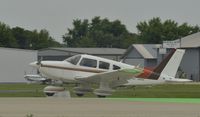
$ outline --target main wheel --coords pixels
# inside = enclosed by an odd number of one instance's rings
[[[107,96],[103,95],[96,95],[100,98],[105,98]]]
[[[80,97],[84,96],[84,94],[82,93],[76,93],[77,96]]]
[[[56,93],[44,93],[48,96],[52,96]]]

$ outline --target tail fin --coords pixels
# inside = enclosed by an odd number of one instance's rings
[[[144,69],[143,73],[136,77],[140,78],[151,79],[157,80],[162,78],[166,80],[166,79],[170,79],[175,78],[175,76],[181,61],[183,56],[185,52],[185,50],[177,49],[178,50],[174,49],[163,59],[163,60],[156,68],[152,70],[146,69]]]
[[[162,72],[161,71],[161,75],[166,75],[172,77],[176,78],[175,77],[176,73],[180,64],[182,59],[185,52],[185,50],[181,49],[177,49],[176,51],[171,58],[167,64],[164,68]]]
[[[174,54],[176,50],[177,49],[175,49],[171,50],[171,51],[162,61],[156,68],[151,71],[151,74],[150,72],[147,78],[148,79],[153,79],[157,80],[160,76],[161,73],[166,66],[167,64]]]
[[[182,59],[185,52],[185,50],[181,49],[177,49],[176,51],[167,64],[161,73],[160,77],[159,78],[160,80],[164,80],[168,82],[180,82],[182,83],[187,82],[191,82],[192,80],[187,79],[175,78],[176,73],[180,64]]]
[[[177,49],[175,49],[171,50],[171,51],[161,62],[153,71],[155,73],[159,73],[160,74],[166,66],[166,63],[167,65],[170,59],[171,59],[174,54],[176,50]]]

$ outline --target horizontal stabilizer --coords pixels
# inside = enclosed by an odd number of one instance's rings
[[[186,79],[174,78],[175,79],[166,80],[166,82],[183,82],[181,83],[186,82],[192,82],[192,80]]]

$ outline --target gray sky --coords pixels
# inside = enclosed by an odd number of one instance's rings
[[[57,41],[62,42],[62,36],[67,32],[67,28],[71,28],[72,26],[73,19],[91,19],[95,16],[101,16],[102,19],[106,17],[110,20],[114,20],[119,19],[122,23],[126,25],[127,29],[131,32],[137,32],[136,27],[137,23],[141,21],[148,20],[154,17],[159,17],[163,20],[170,19],[174,20],[180,23],[186,22],[192,25],[200,25],[200,12],[199,14],[200,9],[199,4],[200,6],[200,0],[0,0],[0,21],[6,23],[12,27],[19,26],[29,30],[38,29],[36,30],[46,29],[51,33],[49,34],[57,40]]]

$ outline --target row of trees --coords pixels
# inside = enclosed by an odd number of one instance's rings
[[[157,17],[158,18],[153,18],[147,21],[143,21],[138,23],[136,27],[137,29],[137,33],[132,33],[128,31],[125,25],[118,20],[110,21],[106,18],[102,19],[99,17],[95,17],[90,21],[86,19],[84,20],[77,19],[73,21],[73,27],[68,29],[66,33],[63,37],[64,46],[71,47],[107,47],[126,48],[134,43],[143,43],[147,44],[156,43],[156,44],[160,43],[164,40],[172,40],[177,39],[200,31],[199,26],[192,26],[185,23],[180,25],[176,22],[172,20],[161,21],[161,19]],[[0,22],[0,47],[22,48],[23,49],[38,49],[50,47],[62,47],[63,45],[54,40],[49,34],[47,30],[44,29],[39,31],[35,30],[32,31],[23,29],[24,28],[18,27],[11,28],[5,24]]]
[[[68,31],[63,37],[63,41],[70,47],[111,47],[124,48],[128,47],[131,43],[135,43],[136,42],[135,38],[136,39],[135,34],[129,33],[125,26],[119,20],[111,21],[105,18],[106,19],[100,19],[100,17],[95,17],[90,22],[86,19],[82,21],[78,19],[73,21],[73,27],[72,29],[68,29]]]
[[[198,26],[191,26],[186,23],[184,23],[180,25],[176,22],[172,20],[167,20],[163,22],[162,22],[160,18],[154,18],[148,21],[148,22],[146,21],[138,23],[136,27],[137,27],[138,33],[138,41],[141,43],[162,43],[163,40],[172,40],[179,39],[188,35],[199,32],[200,31],[200,27]]]
[[[57,42],[49,35],[48,31],[44,29],[39,31],[39,32],[36,30],[32,31],[23,29],[24,28],[17,27],[11,28],[7,25],[3,23],[0,22],[0,47],[20,48],[23,49],[38,49],[50,47],[61,47],[61,44]]]
[[[68,29],[67,33],[63,36],[63,41],[70,47],[108,47],[127,48],[130,44],[137,43],[144,43],[148,44],[153,43],[159,44],[157,43],[162,43],[163,40],[172,40],[177,39],[200,31],[200,30],[199,26],[191,26],[186,23],[184,23],[180,25],[176,22],[172,20],[167,20],[163,22],[162,22],[160,18],[154,18],[148,21],[139,22],[136,27],[138,31],[138,33],[133,33],[129,32],[123,24],[118,20],[112,21],[107,20],[109,19],[102,19],[99,17],[94,17],[90,22],[87,20],[83,20],[83,21],[78,19],[73,21],[73,28],[69,29]]]

